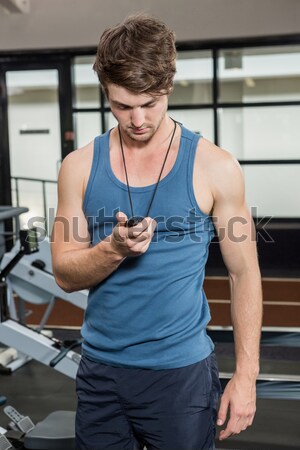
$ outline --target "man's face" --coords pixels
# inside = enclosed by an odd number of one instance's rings
[[[119,124],[122,131],[132,140],[138,142],[148,142],[157,131],[165,118],[168,105],[168,95],[155,96],[143,94],[135,94],[120,86],[113,84],[109,84],[107,87],[108,98],[112,112]]]

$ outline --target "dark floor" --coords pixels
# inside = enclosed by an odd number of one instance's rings
[[[0,394],[7,396],[7,403],[13,406],[22,413],[31,417],[34,422],[41,420],[51,412],[59,409],[68,410],[75,410],[76,406],[75,386],[73,380],[35,361],[32,361],[10,375],[0,375]],[[300,400],[279,400],[259,398],[257,402],[257,412],[253,426],[238,436],[222,442],[217,441],[217,449],[279,450],[300,449]],[[221,345],[216,345],[216,352],[219,357],[219,365],[228,364],[229,370],[232,365],[228,359],[230,350]],[[295,360],[290,362],[286,361],[282,365],[293,370],[293,374],[299,374],[300,362]],[[281,360],[269,358],[263,360],[263,365],[266,369],[274,363],[276,368]],[[6,427],[8,419],[3,412],[3,407],[0,407],[0,426]],[[65,333],[57,330],[56,337],[60,337]],[[74,332],[76,338],[78,332]]]

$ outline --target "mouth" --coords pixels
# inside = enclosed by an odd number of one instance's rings
[[[140,135],[147,133],[149,130],[149,128],[145,127],[141,128],[137,128],[131,127],[130,129],[132,133]]]

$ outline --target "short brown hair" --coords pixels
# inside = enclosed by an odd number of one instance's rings
[[[105,30],[100,39],[95,62],[93,68],[97,74],[101,84],[107,94],[107,84],[112,83],[121,86],[136,94],[152,94],[159,95],[172,93],[173,81],[176,70],[176,59],[175,34],[161,21],[145,14],[138,14],[127,18],[124,22],[112,28]]]

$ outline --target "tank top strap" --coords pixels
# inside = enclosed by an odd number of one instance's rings
[[[194,160],[195,154],[199,140],[202,136],[202,134],[193,132],[184,127],[183,125],[179,123],[181,127],[181,139],[184,143],[184,155],[187,160]]]
[[[181,174],[179,175],[181,178],[186,180],[186,184],[187,194],[190,201],[194,208],[197,213],[201,215],[204,214],[200,210],[195,196],[193,182],[194,165],[195,157],[198,146],[199,141],[203,134],[193,132],[182,126],[182,134],[181,138],[183,142],[183,160],[181,166]]]
[[[187,139],[193,140],[195,137],[199,139],[201,136],[202,138],[202,133],[194,132],[188,129],[183,125],[179,122],[176,122],[181,126],[182,132],[182,137],[189,138]]]
[[[107,162],[108,154],[107,145],[109,149],[109,131],[108,131],[102,135],[96,136],[94,140],[93,149],[93,156],[91,168],[87,186],[84,197],[83,206],[83,211],[86,212],[86,208],[90,197],[91,192],[95,179],[103,169]],[[102,160],[103,164],[99,161]]]
[[[182,132],[181,137],[181,141],[183,141],[183,159],[184,161],[182,165],[182,169],[186,171],[187,180],[189,185],[191,184],[192,180],[193,169],[196,151],[198,146],[198,143],[202,135],[191,131],[186,128],[180,124]]]

